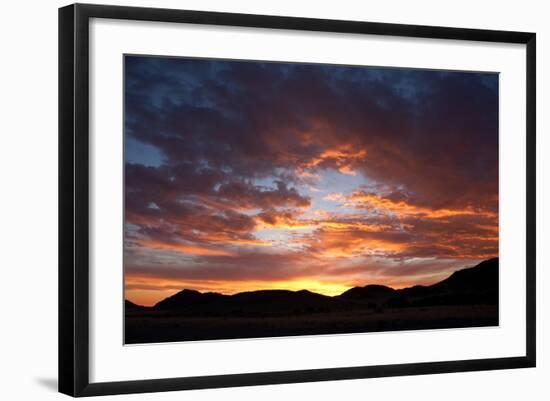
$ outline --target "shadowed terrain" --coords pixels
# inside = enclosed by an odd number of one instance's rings
[[[480,263],[474,267],[458,270],[444,280],[432,285],[395,289],[381,285],[370,285],[352,288],[337,296],[331,297],[307,291],[265,290],[238,293],[233,295],[227,295],[211,292],[202,293],[194,290],[185,289],[148,308],[125,300],[125,340],[126,344],[141,343],[283,336],[425,329],[492,326],[498,325],[498,296],[499,270],[498,257]]]

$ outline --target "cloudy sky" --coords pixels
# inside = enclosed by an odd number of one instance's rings
[[[306,289],[334,296],[353,286],[371,283],[385,284],[395,288],[438,281],[455,270],[498,255],[498,74],[381,68],[128,56],[125,60],[125,282],[126,298],[148,306],[184,288],[227,293],[269,288]]]

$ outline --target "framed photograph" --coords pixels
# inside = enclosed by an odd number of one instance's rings
[[[207,12],[77,4],[59,9],[59,391],[74,396],[84,396],[534,367],[535,361],[535,33]]]

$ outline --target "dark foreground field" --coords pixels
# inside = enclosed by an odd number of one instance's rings
[[[403,308],[395,308],[384,310],[371,310],[344,312],[313,313],[304,315],[285,317],[199,317],[164,316],[154,312],[148,314],[127,316],[125,335],[127,344],[223,339],[269,337],[304,335],[407,330],[493,326],[498,325],[498,305],[472,305],[454,306],[438,306]]]
[[[247,292],[231,295],[184,290],[161,301],[152,307],[144,307],[125,301],[125,344],[287,336],[388,331],[493,326],[499,325],[498,296],[498,259],[490,259],[474,267],[457,271],[444,280],[429,286],[417,286],[396,290],[382,285],[371,285],[353,288],[333,298],[304,290],[300,291],[271,290]]]

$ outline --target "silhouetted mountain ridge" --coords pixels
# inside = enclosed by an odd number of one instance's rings
[[[125,300],[125,307],[126,311],[137,311],[149,309],[148,307],[140,305],[138,305],[128,300]]]
[[[126,311],[152,310],[168,312],[191,316],[277,316],[352,310],[370,308],[390,308],[416,306],[451,305],[486,304],[498,304],[498,257],[481,262],[474,267],[458,270],[442,281],[428,286],[415,286],[396,290],[387,286],[371,284],[361,287],[354,287],[337,296],[332,297],[319,294],[306,290],[295,291],[285,290],[264,290],[244,292],[228,295],[212,292],[203,293],[193,290],[185,289],[159,302],[151,308],[141,307],[126,300]]]
[[[178,309],[185,304],[186,308],[191,308],[210,304],[225,298],[226,296],[222,294],[211,292],[204,293],[194,290],[185,289],[157,303],[154,307],[156,309]]]
[[[392,288],[387,286],[381,285],[370,284],[363,287],[354,287],[337,296],[342,299],[355,300],[371,300],[378,299],[391,296],[396,291]]]

